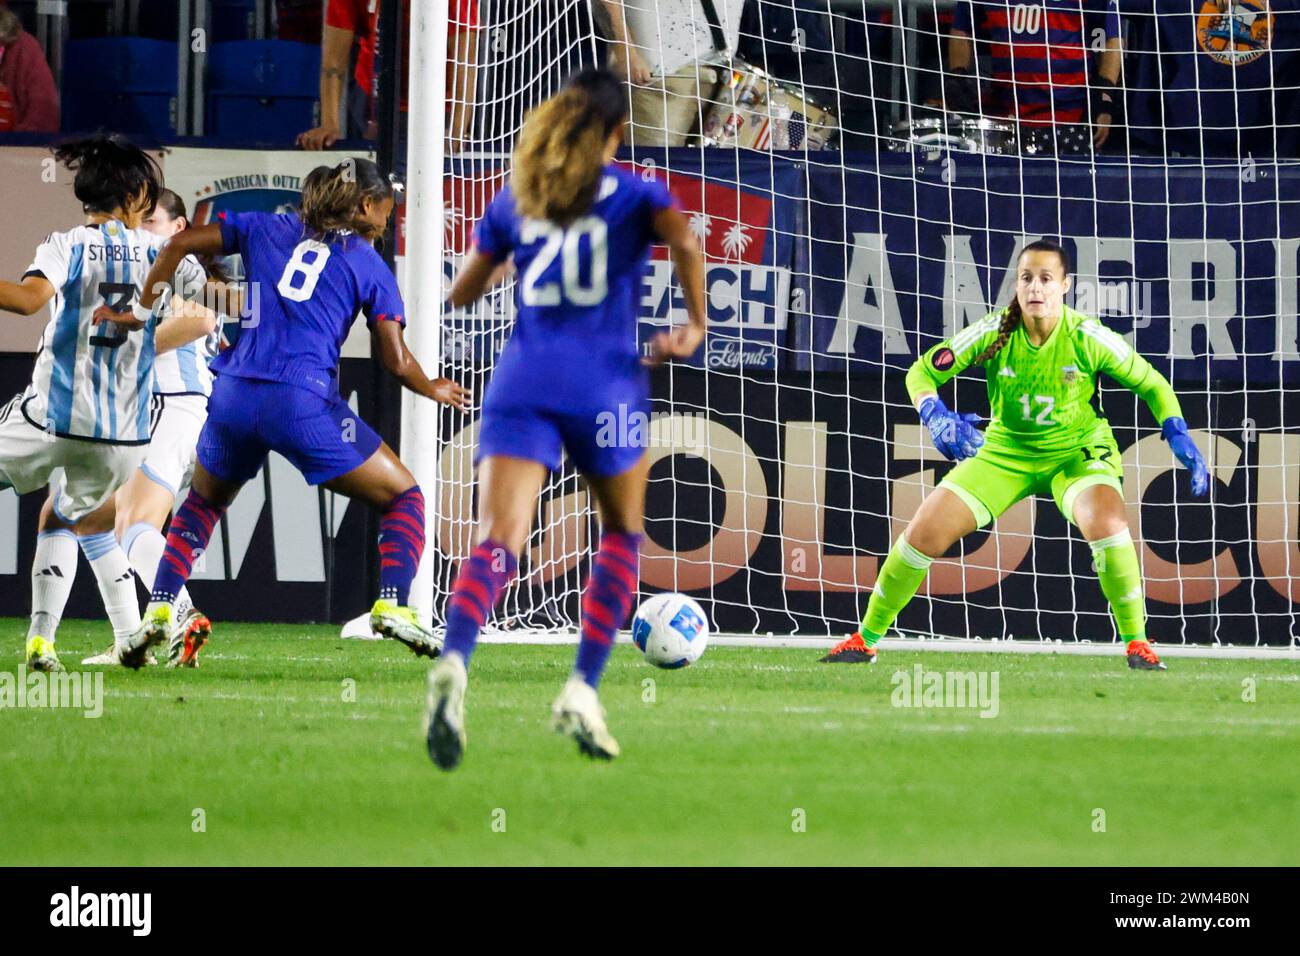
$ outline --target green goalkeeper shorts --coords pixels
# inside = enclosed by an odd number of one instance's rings
[[[1123,468],[1120,453],[1110,428],[1106,421],[1098,421],[1073,450],[1057,452],[1043,452],[1004,442],[987,442],[974,457],[961,462],[939,484],[958,496],[971,508],[979,528],[986,526],[1017,502],[1029,495],[1050,493],[1063,515],[1073,524],[1073,508],[1079,494],[1092,485],[1105,484],[1122,493]]]

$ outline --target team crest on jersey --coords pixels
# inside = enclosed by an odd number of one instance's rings
[[[1077,367],[1073,365],[1069,365],[1061,368],[1062,378],[1063,385],[1069,386],[1075,384],[1079,378],[1079,371]]]
[[[1202,0],[1197,20],[1197,39],[1201,49],[1217,62],[1234,67],[1251,63],[1268,51],[1272,32],[1272,18],[1267,0],[1230,0],[1230,10],[1221,13],[1215,0]]]
[[[952,367],[955,361],[955,356],[951,349],[946,347],[937,350],[932,356],[931,363],[934,369],[938,371],[945,371]]]

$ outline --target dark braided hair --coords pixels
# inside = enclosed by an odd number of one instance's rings
[[[997,355],[1005,346],[1010,337],[1022,321],[1022,312],[1018,297],[1014,292],[1010,304],[1004,308],[996,339],[982,352],[975,358],[973,364],[984,364]],[[1071,275],[1072,265],[1069,255],[1063,247],[1054,241],[1043,239],[1027,244],[1017,256],[1017,264],[1027,253],[1037,251],[1055,253],[1061,262],[1065,276]]]

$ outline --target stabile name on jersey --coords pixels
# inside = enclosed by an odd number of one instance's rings
[[[111,245],[88,243],[86,247],[87,260],[92,263],[97,262],[115,262],[142,263],[141,246],[117,243]]]

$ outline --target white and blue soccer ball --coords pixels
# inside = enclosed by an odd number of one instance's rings
[[[708,645],[709,625],[703,611],[697,602],[682,593],[668,592],[655,595],[642,602],[635,615],[632,624],[632,639],[649,662],[660,668],[673,669],[685,667],[698,660]]]

